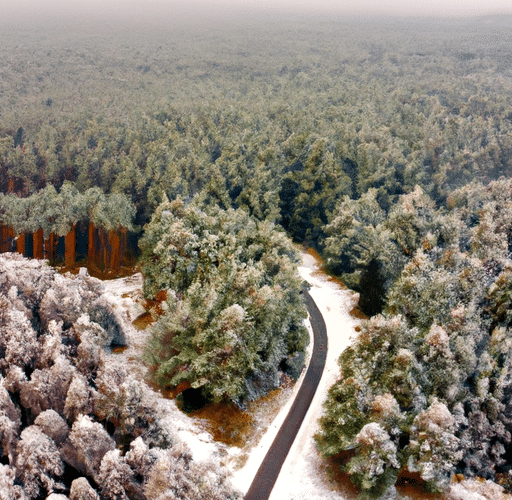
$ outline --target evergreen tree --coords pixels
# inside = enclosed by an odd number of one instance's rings
[[[161,290],[168,291],[163,316],[156,323],[146,350],[146,357],[151,366],[154,378],[164,386],[202,388],[205,395],[217,401],[228,399],[240,404],[264,394],[279,383],[278,370],[284,370],[297,377],[303,362],[307,336],[302,322],[305,316],[304,304],[299,294],[300,282],[296,276],[296,253],[285,235],[269,222],[258,222],[242,210],[213,208],[206,212],[191,204],[187,206],[180,199],[173,202],[164,201],[157,209],[141,241],[145,294],[153,298]]]

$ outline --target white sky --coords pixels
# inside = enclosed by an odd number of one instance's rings
[[[337,11],[343,13],[356,13],[412,15],[428,16],[449,15],[463,16],[505,12],[512,13],[512,0],[0,0],[0,16],[15,12],[43,10],[49,12],[56,10],[62,13],[70,11],[74,12],[93,11],[110,15],[135,13],[149,9],[153,6],[168,12],[172,11],[191,10],[197,9],[198,13],[211,9],[217,9],[222,6],[242,8],[255,8],[271,10],[280,9],[289,9],[322,12]]]

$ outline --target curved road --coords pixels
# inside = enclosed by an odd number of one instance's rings
[[[315,393],[325,365],[327,350],[327,334],[325,322],[318,308],[309,293],[304,290],[305,301],[310,317],[314,340],[313,350],[311,360],[304,379],[292,406],[275,439],[263,461],[246,495],[244,500],[268,500],[286,457],[305,416]]]

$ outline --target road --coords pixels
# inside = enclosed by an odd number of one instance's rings
[[[308,292],[304,290],[305,301],[310,317],[314,341],[312,356],[304,379],[300,389],[288,414],[261,465],[246,495],[244,500],[268,500],[286,457],[310,405],[323,372],[327,354],[327,332],[325,322],[316,304]]]

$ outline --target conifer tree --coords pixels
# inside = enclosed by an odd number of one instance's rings
[[[157,209],[141,241],[145,294],[153,298],[161,290],[167,291],[164,313],[155,326],[145,354],[155,378],[162,386],[203,388],[206,395],[217,401],[227,399],[241,404],[266,392],[279,383],[278,370],[284,370],[296,377],[302,364],[307,335],[302,323],[306,311],[300,295],[300,282],[296,276],[294,250],[286,236],[270,222],[258,222],[242,210],[214,208],[206,212],[191,204],[187,206],[180,199],[172,202],[164,201]]]

